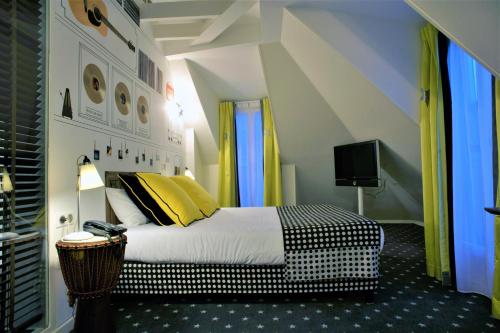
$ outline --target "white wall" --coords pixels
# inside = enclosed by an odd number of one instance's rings
[[[49,281],[49,326],[47,331],[51,332],[61,328],[66,331],[71,326],[61,327],[73,316],[73,310],[67,306],[66,288],[63,281],[54,245],[64,234],[77,229],[76,223],[61,225],[58,218],[62,215],[72,214],[76,219],[77,211],[76,180],[77,171],[76,162],[78,156],[85,154],[93,158],[94,141],[100,152],[100,160],[94,163],[104,181],[104,171],[131,171],[144,170],[172,174],[174,163],[182,166],[184,155],[182,146],[169,143],[167,136],[168,128],[172,127],[172,119],[177,113],[170,108],[166,109],[164,91],[161,95],[148,87],[144,88],[151,95],[150,115],[151,135],[149,139],[113,128],[108,124],[94,122],[79,116],[80,104],[80,93],[83,89],[80,78],[80,44],[84,45],[110,65],[105,101],[109,101],[106,110],[109,118],[114,100],[114,87],[111,81],[111,68],[116,68],[133,81],[137,81],[137,55],[121,45],[110,32],[106,38],[96,35],[92,28],[84,27],[72,20],[66,1],[53,1],[50,16],[49,68],[48,159],[48,187]],[[135,41],[137,50],[142,49],[163,70],[164,82],[170,79],[169,67],[161,52],[149,38],[136,28],[117,6],[116,1],[106,0],[106,4],[116,22],[121,22],[123,31]],[[105,220],[105,199],[104,188],[82,192],[81,220],[94,219]],[[59,93],[64,93],[66,88],[70,89],[73,115],[73,119],[61,118],[63,98]],[[125,141],[130,154],[121,161],[117,157],[118,150]],[[147,160],[135,165],[135,155],[146,152]],[[112,157],[106,155],[106,146],[111,136],[113,151]],[[149,160],[152,156],[154,166],[149,166]],[[132,103],[132,112],[135,112],[135,103]]]
[[[200,94],[198,91],[191,76],[191,71],[187,60],[183,60],[170,61],[172,72],[173,81],[176,88],[176,98],[181,104],[185,112],[185,126],[189,128],[193,128],[199,141],[202,145],[201,156],[205,163],[216,163],[218,150],[217,145],[218,138],[212,131],[211,126],[218,126],[218,120],[213,122],[213,113],[218,114],[218,99],[210,90],[208,86],[203,91],[198,87]],[[206,102],[206,106],[202,105],[202,101]],[[208,119],[211,119],[209,123]]]
[[[296,200],[297,195],[296,182],[296,170],[294,164],[282,164],[281,167],[282,181],[283,201],[283,205],[289,206],[293,206],[297,204],[297,198]]]
[[[449,38],[457,43],[484,65],[496,76],[500,78],[500,2],[496,0],[460,1],[440,1],[418,0],[404,0],[413,8]]]
[[[215,200],[218,200],[218,175],[219,169],[218,164],[206,164],[203,169],[203,180],[202,184],[204,187],[211,195]]]
[[[349,209],[353,209],[355,204],[355,189],[334,188],[333,147],[336,144],[352,142],[353,138],[342,122],[331,109],[324,99],[317,91],[280,43],[260,45],[260,52],[277,132],[282,164],[295,164],[296,174],[297,204],[332,202]]]

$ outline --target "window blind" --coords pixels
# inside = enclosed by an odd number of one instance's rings
[[[0,5],[0,168],[9,171],[14,190],[9,196],[1,195],[0,216],[0,232],[13,231],[21,235],[16,241],[0,242],[0,330],[5,331],[20,330],[40,319],[44,311],[44,267],[42,259],[42,242],[45,232],[45,111],[44,103],[45,89],[45,0],[1,0]]]
[[[134,22],[138,26],[140,26],[140,10],[139,8],[134,1],[135,0],[116,0]]]

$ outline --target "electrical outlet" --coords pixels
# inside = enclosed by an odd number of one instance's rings
[[[73,220],[73,215],[71,214],[67,214],[69,215],[64,215],[60,216],[59,221],[61,224],[65,224],[67,222],[69,224],[71,224]]]

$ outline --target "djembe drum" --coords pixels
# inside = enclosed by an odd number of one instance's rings
[[[56,243],[62,274],[68,290],[68,299],[70,306],[74,306],[75,300],[77,305],[74,329],[75,332],[116,332],[110,308],[110,294],[116,285],[122,268],[126,242],[126,235],[114,237],[110,240],[94,241],[87,242],[83,241],[74,242],[60,241]]]

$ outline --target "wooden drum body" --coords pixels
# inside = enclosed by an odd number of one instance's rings
[[[56,243],[62,274],[67,287],[70,306],[74,306],[74,300],[78,299],[75,323],[75,332],[111,332],[115,331],[109,307],[109,301],[110,293],[115,287],[119,278],[123,264],[126,241],[126,235],[115,237],[110,240],[83,242],[74,242],[60,241]]]

